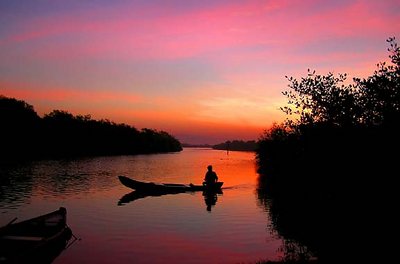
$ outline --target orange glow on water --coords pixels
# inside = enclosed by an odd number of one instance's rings
[[[2,215],[0,225],[15,216],[22,220],[64,206],[68,210],[67,221],[74,234],[82,239],[66,250],[57,259],[57,263],[70,263],[74,262],[95,263],[101,262],[118,263],[144,262],[149,263],[165,263],[165,259],[181,263],[188,263],[194,261],[202,263],[222,263],[253,262],[261,259],[276,260],[283,255],[279,250],[283,242],[266,229],[270,226],[268,215],[259,202],[255,192],[257,175],[255,170],[253,153],[241,152],[230,152],[228,156],[225,151],[186,148],[180,153],[148,155],[88,158],[83,159],[43,161],[19,167],[26,172],[25,180],[21,181],[15,176],[15,189],[9,188],[5,193],[6,200],[0,202],[0,208]],[[208,164],[212,164],[220,179],[224,184],[222,192],[214,197],[208,197],[201,192],[193,192],[143,197],[119,203],[120,199],[133,191],[120,183],[116,175],[124,175],[144,181],[175,183],[201,183]],[[6,201],[13,201],[5,208]],[[209,203],[213,198],[215,203]]]

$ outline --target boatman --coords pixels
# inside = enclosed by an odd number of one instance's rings
[[[215,184],[218,180],[218,177],[215,171],[212,170],[212,165],[208,165],[207,169],[209,170],[206,172],[204,180],[203,185],[211,185]]]

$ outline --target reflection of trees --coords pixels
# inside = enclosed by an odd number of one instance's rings
[[[306,260],[313,256],[323,263],[340,263],[348,261],[358,261],[368,259],[390,259],[396,251],[391,251],[393,247],[388,241],[395,227],[393,208],[394,200],[385,200],[389,196],[375,197],[379,192],[373,192],[368,195],[363,195],[355,190],[354,195],[344,194],[342,189],[333,194],[327,193],[321,193],[315,185],[310,188],[304,187],[304,184],[292,186],[287,182],[284,186],[269,185],[268,176],[260,176],[258,191],[258,198],[269,214],[272,223],[272,227],[285,241],[283,248],[285,259],[291,260],[295,259]]]
[[[109,167],[105,166],[99,166],[99,162],[107,162],[108,158],[97,158],[95,159],[63,160],[57,160],[39,161],[27,163],[21,163],[14,165],[4,166],[0,167],[0,208],[15,207],[27,202],[33,194],[32,190],[35,185],[35,195],[39,195],[42,197],[50,196],[67,197],[71,195],[89,192],[93,189],[97,191],[110,188],[110,178],[114,179],[115,175],[109,172]]]
[[[25,166],[20,166],[16,167],[10,166],[4,167],[0,167],[0,209],[15,208],[28,201],[32,193],[32,174],[31,169],[29,165]]]
[[[86,192],[95,186],[92,185],[99,185],[99,181],[103,180],[104,177],[96,177],[90,169],[91,159],[80,159],[78,160],[59,160],[41,161],[35,163],[34,171],[35,185],[40,186],[43,191],[48,194],[66,195]]]
[[[314,255],[312,249],[308,249],[306,245],[307,245],[302,236],[299,232],[305,231],[304,226],[300,227],[303,224],[300,224],[302,214],[298,212],[299,207],[294,205],[290,200],[284,198],[284,193],[275,196],[268,192],[264,177],[260,177],[258,182],[257,195],[260,202],[269,214],[271,225],[269,228],[276,231],[283,239],[283,244],[280,250],[284,253],[283,261],[307,261]],[[296,212],[293,211],[293,206],[296,210]]]

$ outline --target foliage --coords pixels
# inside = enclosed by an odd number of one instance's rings
[[[225,141],[227,142],[217,144],[212,147],[214,149],[221,150],[225,150],[230,151],[228,150],[237,151],[255,151],[257,147],[256,141],[252,140],[247,141],[239,140],[233,140],[231,141]]]
[[[34,110],[33,106],[23,101],[12,98],[8,98],[0,94],[0,119],[6,126],[3,128],[6,129],[10,125],[23,125],[30,124],[40,118]],[[22,121],[24,122],[17,122],[17,120]]]
[[[37,138],[39,127],[40,118],[34,110],[32,105],[30,105],[23,101],[12,98],[8,98],[4,96],[0,95],[0,124],[1,122],[0,137],[2,140],[0,151],[0,158],[16,157],[21,156],[30,155],[33,151],[31,147],[25,148],[32,142],[37,142]]]
[[[392,210],[383,210],[396,207],[393,171],[397,170],[397,152],[400,146],[399,130],[400,110],[400,50],[394,38],[388,39],[391,64],[379,63],[378,68],[372,75],[364,79],[354,78],[352,84],[346,84],[346,74],[340,74],[336,78],[331,72],[324,76],[309,70],[307,76],[298,80],[292,77],[288,78],[290,90],[283,93],[288,99],[288,106],[281,108],[288,116],[287,121],[280,125],[275,125],[260,137],[256,154],[260,175],[259,198],[270,213],[275,229],[289,241],[304,245],[320,260],[334,263],[343,260],[361,260],[364,256],[362,252],[369,252],[368,258],[383,258],[390,257],[390,253],[386,246],[374,242],[387,240],[388,236],[394,229],[394,225],[388,220],[393,218]],[[367,236],[364,229],[359,226],[360,221],[369,227]]]
[[[282,92],[288,99],[288,105],[281,108],[288,116],[295,115],[300,117],[296,120],[287,119],[287,124],[293,127],[312,125],[318,123],[323,123],[329,125],[343,127],[353,127],[359,125],[365,126],[380,125],[393,125],[399,117],[400,109],[400,49],[397,44],[394,37],[387,40],[390,44],[389,52],[392,65],[388,65],[384,62],[377,64],[378,68],[373,75],[365,79],[357,78],[353,79],[354,83],[345,85],[347,74],[340,74],[336,77],[331,72],[326,75],[319,75],[312,71],[308,70],[307,76],[300,79],[300,81],[292,77],[286,77],[290,83],[289,86],[290,90]]]
[[[316,123],[326,123],[334,125],[349,126],[358,123],[359,115],[359,110],[356,101],[357,94],[353,85],[344,85],[346,78],[346,74],[339,74],[338,78],[329,72],[326,76],[318,75],[313,71],[308,70],[308,75],[299,81],[291,77],[286,77],[290,82],[289,86],[292,90],[282,92],[288,99],[288,105],[281,109],[288,115],[296,114],[300,116],[300,120],[294,124],[296,125],[302,124],[305,125]]]
[[[388,65],[384,62],[377,64],[378,69],[374,73],[373,75],[365,79],[355,78],[354,80],[359,90],[359,104],[363,111],[362,118],[363,123],[370,126],[375,125],[393,126],[399,121],[400,113],[400,49],[397,44],[394,37],[387,40],[390,44],[390,48],[387,49],[390,53],[389,58],[391,59],[392,65]]]
[[[183,149],[179,141],[165,131],[158,131],[146,128],[139,131],[135,128],[125,124],[117,124],[109,120],[93,120],[90,115],[74,115],[66,111],[60,110],[54,110],[41,118],[37,115],[32,106],[22,101],[0,96],[0,121],[2,125],[1,136],[6,140],[1,149],[0,155],[3,159],[12,160],[39,158],[53,158],[100,155],[117,155],[179,151]]]

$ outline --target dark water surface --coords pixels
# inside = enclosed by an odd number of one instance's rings
[[[15,217],[22,220],[52,211],[62,206],[68,209],[68,224],[76,236],[82,238],[64,251],[55,259],[54,263],[253,263],[260,260],[278,260],[281,256],[282,241],[271,228],[269,216],[265,208],[259,201],[256,194],[257,180],[254,153],[246,152],[230,152],[228,156],[226,151],[185,148],[181,153],[108,157],[60,161],[42,161],[1,169],[0,196],[0,226],[6,224]],[[210,197],[203,196],[202,192],[185,193],[125,200],[120,199],[133,191],[120,184],[117,175],[123,175],[140,180],[171,183],[201,183],[208,164],[212,164],[224,185],[223,193]]]

